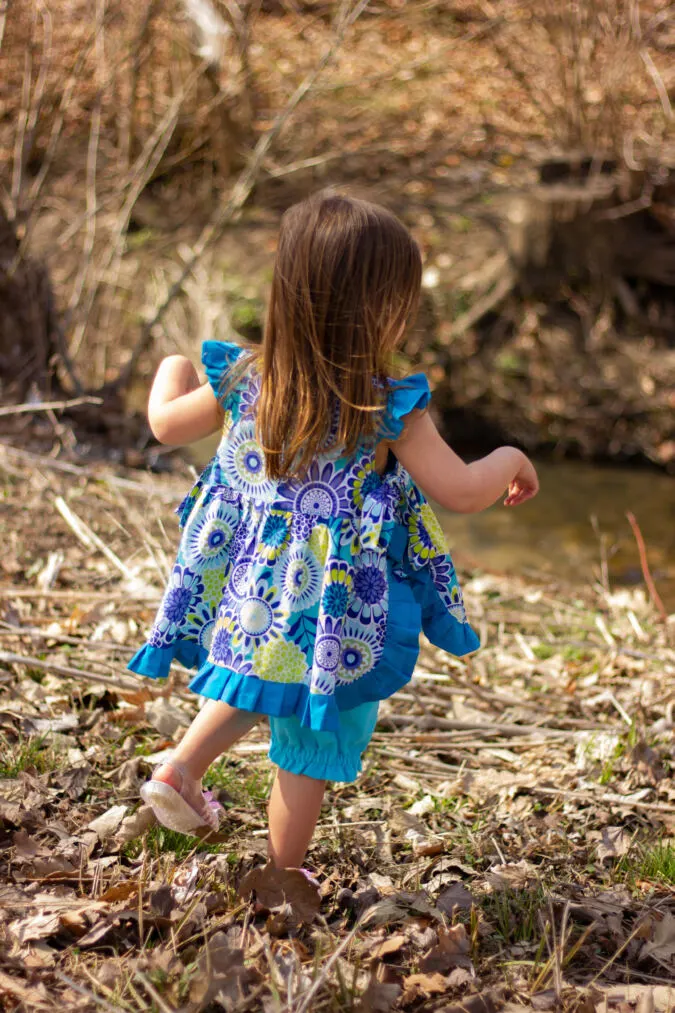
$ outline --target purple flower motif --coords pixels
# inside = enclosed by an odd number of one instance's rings
[[[204,585],[198,574],[193,571],[188,567],[176,563],[172,573],[151,634],[151,641],[154,646],[164,646],[172,642],[177,637],[179,629],[183,624],[186,616],[193,603],[197,603],[204,590]]]
[[[353,582],[353,592],[348,611],[350,617],[359,619],[366,625],[380,621],[384,616],[388,598],[388,587],[385,569],[386,563],[381,553],[372,551],[366,551],[361,553],[355,562]]]
[[[209,660],[213,664],[226,668],[241,675],[252,675],[252,663],[241,653],[236,651],[232,645],[230,631],[222,625],[218,625],[213,638]]]
[[[436,588],[441,594],[448,591],[449,587],[456,581],[455,569],[449,556],[437,556],[429,559],[428,563],[433,582]]]
[[[344,469],[338,469],[333,462],[319,459],[313,462],[308,471],[306,480],[300,481],[296,480],[280,484],[277,491],[279,498],[278,506],[282,509],[292,510],[326,519],[332,516],[337,516],[342,512],[349,512],[350,502],[347,474]]]
[[[239,403],[240,415],[253,414],[259,398],[259,378],[256,376],[250,376],[242,383],[237,392]]]
[[[314,648],[312,682],[313,687],[315,683],[315,675],[324,675],[329,674],[333,677],[339,666],[341,654],[341,636],[342,624],[341,619],[335,619],[329,616],[321,616],[319,623]]]
[[[187,628],[181,633],[185,639],[196,640],[201,647],[209,652],[215,628],[217,609],[205,602],[201,601],[198,606],[190,611],[187,616]]]

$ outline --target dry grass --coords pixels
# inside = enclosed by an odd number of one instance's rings
[[[8,181],[2,200],[22,242],[22,253],[46,258],[75,369],[85,386],[98,387],[116,378],[143,323],[158,305],[154,266],[184,261],[200,227],[214,215],[255,144],[331,40],[338,3],[251,5],[240,8],[229,0],[215,0],[214,9],[223,29],[217,59],[203,60],[205,40],[177,0],[158,0],[134,7],[125,0],[70,1],[52,8],[37,2],[10,6],[0,51],[9,112],[0,125],[0,164]],[[658,3],[600,0],[571,7],[550,2],[536,8],[516,2],[402,4],[386,0],[370,4],[329,68],[266,156],[256,177],[258,208],[276,208],[326,181],[377,187],[396,205],[410,204],[418,218],[437,192],[452,187],[459,202],[476,162],[480,189],[527,183],[534,154],[571,146],[614,149],[632,165],[661,155],[673,120],[668,97],[672,82],[666,56],[673,28],[672,13]],[[173,297],[191,303],[181,286]]]

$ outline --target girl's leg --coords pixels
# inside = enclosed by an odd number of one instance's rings
[[[170,763],[160,765],[153,774],[153,780],[162,781],[181,793],[186,802],[199,814],[205,814],[208,810],[201,791],[201,779],[212,762],[249,731],[260,719],[261,715],[237,709],[221,701],[208,700],[197,715],[173,753],[172,760],[184,774]]]
[[[326,782],[278,768],[268,806],[269,826],[268,856],[277,868],[297,868],[302,865],[319,817]]]

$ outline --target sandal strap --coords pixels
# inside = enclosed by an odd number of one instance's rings
[[[186,771],[185,766],[181,763],[170,758],[163,761],[154,768],[152,775],[153,779],[158,770],[165,766],[169,766],[173,770],[179,775],[181,782],[179,792],[181,795],[186,778],[188,781],[190,778]]]

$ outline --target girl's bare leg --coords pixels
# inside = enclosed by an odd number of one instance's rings
[[[319,817],[326,782],[284,770],[278,769],[268,805],[269,825],[268,856],[277,868],[297,868],[302,865]]]
[[[212,762],[241,738],[260,720],[261,715],[236,709],[221,701],[208,700],[199,712],[175,750],[172,759],[185,773],[185,778],[170,763],[162,764],[153,774],[153,779],[169,784],[183,795],[186,802],[199,813],[203,812],[205,804],[201,792],[201,779]]]

